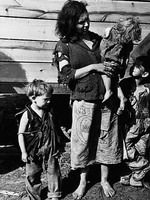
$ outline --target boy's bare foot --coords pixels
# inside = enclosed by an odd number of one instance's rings
[[[59,200],[61,198],[57,197],[52,197],[51,200]]]
[[[112,94],[113,94],[111,90],[107,90],[104,96],[104,98],[102,102],[102,103],[109,99]]]
[[[133,175],[133,179],[137,181],[141,180],[145,177],[146,173],[148,173],[150,170],[150,165],[149,163],[147,167],[146,167],[138,173],[134,173]]]
[[[133,177],[133,174],[130,179],[130,185],[132,186],[139,187],[143,187],[143,185],[142,181],[138,180],[140,181],[135,181]]]
[[[114,189],[110,186],[109,182],[105,181],[107,182],[101,182],[101,185],[103,189],[104,193],[106,197],[111,197],[115,195],[115,193]]]
[[[81,182],[78,187],[73,194],[73,198],[76,200],[81,200],[84,195],[85,191],[86,191],[86,187],[87,183],[85,182]]]
[[[124,185],[130,185],[130,179],[132,175],[132,172],[131,174],[120,177],[120,183]]]

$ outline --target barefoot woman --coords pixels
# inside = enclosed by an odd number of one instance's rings
[[[54,53],[56,62],[60,72],[60,78],[62,82],[67,84],[71,92],[71,99],[73,103],[71,141],[71,166],[73,170],[80,169],[80,182],[78,187],[73,194],[74,198],[78,200],[82,198],[85,192],[87,184],[87,178],[89,166],[95,163],[99,136],[100,134],[101,116],[102,102],[105,91],[103,82],[101,77],[101,73],[110,74],[109,67],[104,66],[101,62],[101,59],[99,51],[99,47],[102,37],[94,33],[89,31],[89,15],[85,3],[76,1],[67,1],[64,5],[58,16],[56,27],[56,33],[60,36],[60,40],[56,45]],[[108,169],[105,165],[102,169],[102,185],[106,196],[114,196],[114,191],[108,182]],[[120,153],[119,158],[116,162],[120,162]]]

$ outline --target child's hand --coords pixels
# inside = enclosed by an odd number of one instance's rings
[[[66,130],[66,127],[61,126],[61,129],[64,135],[70,140],[71,136],[71,129]]]
[[[22,161],[26,163],[28,162],[28,156],[26,152],[25,152],[23,153],[22,154]]]
[[[125,108],[125,106],[126,98],[124,98],[120,100],[120,105],[117,111],[117,115],[121,115],[123,112]]]
[[[61,151],[59,150],[57,150],[56,153],[55,152],[52,156],[56,158],[57,159],[61,157]]]
[[[124,109],[121,107],[119,107],[117,111],[117,115],[121,115],[123,113]]]

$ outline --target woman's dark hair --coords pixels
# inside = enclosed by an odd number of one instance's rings
[[[64,5],[62,8],[63,9],[59,12],[55,30],[57,35],[59,35],[62,40],[62,38],[68,41],[76,40],[78,37],[77,31],[76,30],[76,26],[79,19],[82,14],[87,12],[86,5],[87,7],[87,3],[83,2],[76,1],[72,0],[68,0]]]

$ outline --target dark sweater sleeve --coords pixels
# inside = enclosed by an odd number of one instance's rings
[[[56,45],[54,53],[55,57],[55,59],[58,65],[59,75],[62,83],[64,83],[68,84],[73,81],[75,81],[74,74],[75,76],[75,72],[76,70],[72,68],[71,67],[71,66],[69,62],[69,51],[68,44],[66,43],[61,42],[63,41],[59,41]],[[68,64],[61,68],[59,66],[59,62],[63,60],[67,60],[69,64]],[[62,53],[61,54],[61,56],[58,56],[58,52]]]

